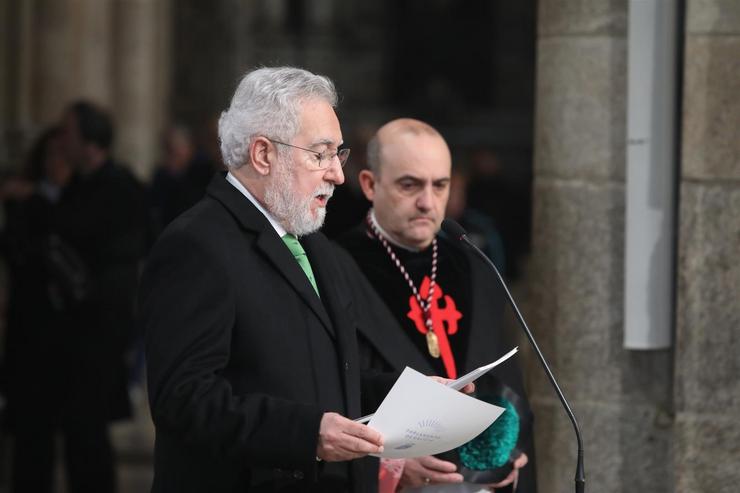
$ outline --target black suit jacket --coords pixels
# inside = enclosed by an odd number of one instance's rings
[[[301,239],[314,271],[321,297],[317,296],[303,271],[265,217],[220,174],[211,183],[203,200],[173,222],[164,232],[152,251],[140,287],[140,314],[146,338],[150,406],[156,429],[154,492],[311,491],[373,491],[377,470],[366,460],[340,464],[318,463],[315,458],[320,420],[325,411],[336,411],[353,418],[361,415],[360,375],[355,334],[358,323],[347,288],[350,274],[335,263],[334,246],[320,233]],[[335,473],[349,477],[349,485],[333,482],[328,476]],[[389,380],[381,379],[377,395],[382,395]]]

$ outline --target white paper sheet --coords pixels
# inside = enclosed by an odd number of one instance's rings
[[[487,365],[478,368],[447,384],[451,389],[459,390],[469,383],[474,381],[481,376],[508,359],[518,352],[518,346],[517,346],[497,360]]]
[[[459,390],[469,383],[473,382],[481,376],[505,361],[518,352],[518,346],[517,346],[495,361],[491,363],[478,368],[453,381],[447,383],[447,386],[455,390]],[[361,423],[367,423],[373,418],[374,414],[368,414],[368,415],[355,419],[356,422]]]
[[[473,398],[438,382],[412,369],[407,367],[398,379],[367,425],[384,434],[384,452],[376,456],[390,458],[406,458],[417,457],[445,452],[466,443],[482,432],[500,416],[504,409]]]

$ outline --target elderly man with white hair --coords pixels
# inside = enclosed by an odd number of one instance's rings
[[[349,271],[336,262],[337,250],[318,230],[335,187],[345,181],[342,169],[348,156],[334,107],[338,98],[331,80],[300,69],[284,67],[253,70],[241,80],[228,110],[222,114],[219,125],[222,153],[229,172],[214,178],[201,201],[170,224],[153,248],[140,284],[140,320],[146,339],[150,406],[156,429],[154,492],[365,491],[376,489],[377,468],[360,458],[383,450],[381,434],[348,418],[361,416],[361,400],[382,397],[392,382],[392,375],[367,376],[359,371],[355,330],[362,323],[355,314],[346,287],[351,281]]]

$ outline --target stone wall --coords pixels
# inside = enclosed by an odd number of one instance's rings
[[[671,492],[671,351],[634,352],[623,349],[623,314],[625,186],[626,64],[627,2],[580,0],[543,0],[539,1],[535,141],[535,165],[532,268],[529,284],[532,327],[579,419],[585,443],[587,490],[603,493],[629,491]],[[576,443],[571,425],[540,368],[530,368],[532,397],[535,408],[540,490],[547,493],[573,491]]]
[[[740,378],[740,197],[740,3],[732,0],[689,0],[687,10],[683,107],[683,133],[680,207],[675,395],[676,422],[675,468],[676,492],[710,491],[715,492],[737,491],[740,480]]]
[[[730,0],[687,0],[686,7],[682,112],[675,345],[668,351],[627,351],[622,346],[626,74],[626,24],[628,2],[577,0],[540,0],[539,15],[532,273],[529,280],[531,323],[581,423],[585,440],[587,491],[734,492],[740,479],[740,427],[736,422],[740,411],[740,262],[740,50],[740,3]],[[575,442],[572,429],[540,369],[531,367],[532,398],[538,418],[536,427],[541,492],[572,492],[575,461]]]

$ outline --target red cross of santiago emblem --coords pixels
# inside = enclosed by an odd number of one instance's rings
[[[439,283],[437,283],[433,292],[429,314],[431,318],[433,330],[437,337],[441,356],[448,378],[457,379],[457,371],[448,336],[456,334],[458,330],[458,322],[463,316],[457,309],[454,299],[450,295],[445,295]],[[414,323],[418,331],[425,335],[427,331],[425,324],[424,313],[415,296],[411,295],[409,299],[409,311],[407,315]],[[430,278],[425,276],[418,291],[422,301],[429,295]]]

